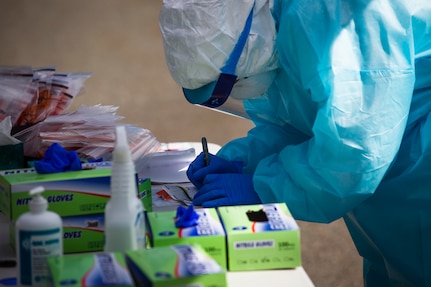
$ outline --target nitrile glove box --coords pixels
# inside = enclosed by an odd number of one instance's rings
[[[77,171],[70,171],[57,173],[43,174],[39,174],[33,169],[22,169],[3,171],[0,172],[0,202],[2,205],[1,210],[9,220],[15,221],[21,214],[28,211],[28,203],[31,198],[28,192],[33,188],[39,186],[43,186],[45,190],[43,195],[48,201],[48,210],[58,213],[61,216],[75,216],[79,215],[103,213],[106,205],[110,197],[110,186],[111,166],[111,162],[93,163],[94,168]],[[150,179],[137,180],[138,194],[147,210],[151,210],[152,206],[151,184]]]
[[[301,265],[300,235],[299,228],[285,204],[279,203],[273,204],[247,205],[218,207],[219,214],[227,235],[228,271],[234,271],[257,270],[293,268]]]
[[[199,216],[196,225],[187,227],[177,228],[175,222],[176,210],[155,212],[147,212],[147,226],[149,233],[149,241],[151,247],[167,246],[177,244],[198,244],[224,268],[226,268],[226,252],[225,233],[215,208],[200,208],[194,210]]]
[[[137,287],[170,287],[174,286],[183,287],[227,287],[226,270],[219,265],[215,260],[204,251],[200,245],[194,244],[181,244],[176,245],[126,251],[126,262]]]
[[[65,254],[83,252],[91,252],[102,251],[104,248],[104,213],[94,214],[62,217],[63,237],[63,253]],[[14,222],[11,220],[9,227],[9,240],[11,248],[15,251],[15,229]]]
[[[62,287],[67,286],[71,287],[92,286],[132,287],[135,286],[131,275],[126,264],[124,255],[121,253],[99,252],[101,253],[93,253],[66,255],[54,257],[48,257],[47,262],[48,260],[49,275],[52,287]]]

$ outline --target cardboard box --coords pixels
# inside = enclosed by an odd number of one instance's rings
[[[62,217],[63,237],[63,254],[85,252],[90,252],[103,251],[104,247],[104,213],[99,214],[94,214],[75,216]],[[15,229],[14,222],[10,222],[9,229],[9,240],[11,248],[15,251]]]
[[[109,162],[91,164],[97,168],[87,170],[49,174],[37,174],[34,169],[24,169],[4,171],[0,172],[0,192],[6,199],[6,216],[9,220],[9,240],[11,248],[15,249],[15,230],[14,225],[16,220],[21,214],[29,211],[28,203],[31,199],[28,193],[30,189],[42,185],[46,190],[42,194],[48,201],[48,210],[58,213],[63,221],[63,250],[65,254],[78,252],[101,251],[104,246],[104,208],[110,197],[110,182],[111,166]],[[152,203],[151,183],[150,179],[141,179],[137,181],[138,187],[138,196],[143,203],[144,207],[151,207]]]
[[[60,287],[67,286],[71,287],[90,286],[105,286],[128,287],[133,287],[134,285],[132,277],[126,266],[124,255],[119,253],[100,252],[102,253],[93,253],[66,255],[55,257],[49,257],[48,260],[49,275],[52,287]]]
[[[153,210],[152,197],[152,190],[151,179],[149,178],[139,178],[138,183],[138,197],[142,202],[144,206],[145,211],[151,211]]]
[[[104,214],[94,214],[90,215],[86,215],[66,217],[62,217],[63,225],[63,252],[65,253],[89,252],[94,251],[102,251],[104,247]]]
[[[86,170],[56,173],[46,174],[39,174],[33,169],[23,169],[4,171],[0,172],[0,199],[1,209],[8,219],[14,221],[22,214],[29,210],[28,203],[31,198],[28,192],[35,187],[42,186],[46,189],[43,195],[48,201],[48,210],[58,213],[61,217],[103,213],[107,202],[110,197],[110,187],[111,165],[110,161],[102,163],[97,163],[95,168]],[[151,183],[150,179],[137,180],[138,194],[146,208],[151,208],[152,202]]]
[[[218,207],[219,214],[227,235],[228,265],[228,271],[262,270],[269,269],[294,268],[301,265],[301,259],[300,236],[299,228],[285,204],[278,203],[275,204],[249,205]]]
[[[197,223],[197,225],[183,228],[177,228],[175,225],[176,210],[155,212],[147,212],[147,227],[149,234],[150,247],[155,247],[166,246],[178,244],[198,244],[225,269],[226,267],[226,252],[225,233],[222,225],[219,219],[216,209],[212,208],[204,208],[200,209],[195,209],[195,211],[199,216]]]
[[[130,272],[137,286],[148,287],[183,287],[188,286],[211,287],[227,287],[226,272],[223,268],[198,245],[192,244],[185,245],[176,245],[146,249],[142,249],[126,252],[126,261]]]

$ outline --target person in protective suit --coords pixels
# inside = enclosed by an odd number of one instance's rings
[[[359,253],[364,259],[364,281],[366,286],[431,286],[431,0],[255,0],[222,1],[218,0],[164,0],[159,19],[167,65],[174,80],[182,87],[186,99],[191,103],[249,118],[255,125],[244,138],[235,139],[223,146],[216,155],[210,155],[210,162],[207,166],[201,153],[191,164],[186,174],[198,190],[193,202],[204,207],[277,202],[285,202],[297,220],[328,223],[343,217]]]

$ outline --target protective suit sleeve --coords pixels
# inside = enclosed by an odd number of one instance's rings
[[[305,113],[307,108],[310,130],[303,130],[303,135],[310,134],[309,138],[300,137],[291,138],[286,132],[277,134],[274,130],[286,128],[282,126],[276,127],[271,124],[257,126],[244,138],[231,142],[220,151],[221,155],[247,158],[247,167],[254,170],[253,182],[256,191],[263,202],[286,202],[296,219],[320,222],[330,222],[340,217],[373,194],[395,157],[400,144],[408,117],[415,78],[414,73],[414,57],[413,28],[411,18],[413,6],[406,1],[351,1],[344,6],[334,7],[330,5],[331,1],[314,1],[314,6],[281,4],[278,45],[282,67],[290,79],[278,79],[285,109],[277,108],[278,117],[289,119],[290,126],[307,127],[306,123],[289,116],[292,106]],[[284,89],[282,81],[296,81],[296,86],[301,86],[305,93]]]
[[[217,154],[219,156],[234,161],[243,162],[243,171],[246,173],[254,173],[255,170],[260,160],[275,153],[279,152],[287,145],[295,145],[309,138],[309,136],[302,133],[288,124],[281,126],[273,124],[266,124],[256,123],[256,126],[248,132],[247,137],[237,139],[233,140],[221,148]]]

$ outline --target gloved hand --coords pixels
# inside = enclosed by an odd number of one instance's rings
[[[209,174],[235,173],[242,173],[242,163],[238,161],[229,161],[222,158],[213,154],[209,154],[209,164],[210,165],[206,166],[203,153],[200,153],[192,163],[190,164],[186,173],[190,181],[199,189],[202,187],[205,177]]]
[[[200,205],[204,207],[212,207],[236,205],[255,204],[261,203],[261,201],[254,189],[252,180],[253,176],[250,174],[228,173],[230,174],[208,174],[205,178],[204,184],[196,194],[193,200],[193,205]]]

